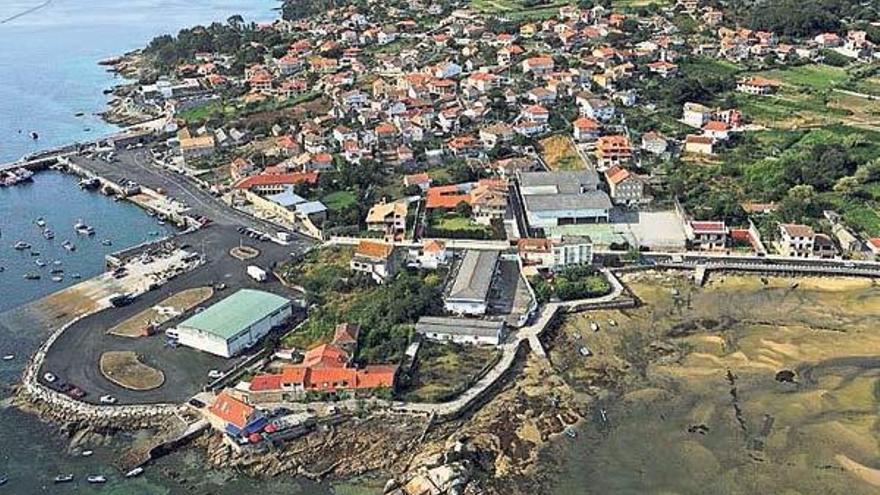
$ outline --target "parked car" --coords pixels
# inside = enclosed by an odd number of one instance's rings
[[[200,400],[198,399],[193,398],[188,401],[188,404],[196,408],[202,408],[206,406],[206,404]]]
[[[214,379],[218,379],[223,377],[224,373],[218,370],[214,369],[213,369],[208,372],[208,377]]]
[[[67,391],[67,395],[75,399],[80,399],[86,396],[86,392],[75,386],[72,386],[70,390]]]
[[[109,404],[111,405],[116,403],[117,399],[114,397],[110,395],[105,395],[100,397],[100,402],[103,404]]]

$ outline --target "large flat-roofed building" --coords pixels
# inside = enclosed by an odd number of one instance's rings
[[[416,333],[426,338],[435,341],[477,345],[490,345],[497,346],[503,341],[505,334],[505,323],[501,321],[494,321],[448,317],[432,317],[426,316],[420,318],[416,325]]]
[[[497,268],[499,257],[499,251],[469,250],[464,253],[462,260],[454,269],[454,277],[444,296],[444,306],[447,311],[460,315],[482,315],[487,312],[490,289]]]
[[[607,193],[598,189],[599,181],[597,172],[590,170],[582,171],[536,172],[523,172],[518,175],[520,192],[529,226],[534,229],[554,227],[565,225],[591,223],[608,223],[612,203]]]
[[[273,328],[281,324],[292,315],[291,301],[283,297],[259,290],[242,289],[179,324],[176,329],[180,344],[224,357],[232,357],[253,346]]]

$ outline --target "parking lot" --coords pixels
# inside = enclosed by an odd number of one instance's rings
[[[270,271],[277,264],[290,258],[292,253],[300,253],[309,245],[303,241],[286,246],[253,238],[239,232],[237,227],[214,224],[203,229],[176,237],[174,241],[180,247],[200,253],[205,263],[192,271],[178,275],[158,289],[146,292],[127,306],[107,309],[76,322],[62,334],[50,349],[39,376],[51,371],[61,381],[72,383],[86,392],[85,401],[96,403],[102,395],[113,395],[122,404],[136,404],[182,402],[200,390],[209,381],[208,372],[213,369],[223,370],[233,367],[236,362],[184,347],[169,348],[161,334],[165,329],[190,316],[192,311],[185,313],[161,326],[159,335],[138,339],[110,335],[105,332],[110,328],[180,291],[194,287],[224,285],[226,289],[217,291],[202,306],[208,306],[238,289],[247,287],[276,293],[295,299],[298,295],[274,279],[261,283],[250,278],[246,273],[246,266],[253,264]],[[109,381],[101,374],[98,364],[101,354],[107,351],[135,351],[147,365],[160,370],[166,375],[162,386],[154,390],[138,392],[128,390]],[[254,245],[259,251],[259,256],[249,260],[237,260],[229,254],[230,248],[241,245]]]

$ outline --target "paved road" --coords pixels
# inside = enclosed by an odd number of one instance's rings
[[[287,297],[299,296],[275,280],[259,284],[246,275],[245,269],[248,263],[268,267],[289,257],[295,249],[270,243],[255,244],[262,252],[258,258],[246,262],[236,260],[227,254],[228,246],[238,244],[239,234],[231,227],[215,225],[194,233],[179,237],[178,242],[187,241],[198,251],[201,245],[207,247],[206,264],[173,280],[158,290],[144,294],[131,305],[123,308],[111,308],[85,318],[74,324],[61,335],[50,349],[40,375],[48,371],[78,386],[88,393],[87,401],[94,402],[103,394],[115,395],[124,404],[143,404],[185,401],[208,382],[207,372],[211,369],[226,369],[233,366],[235,362],[183,347],[172,349],[164,346],[164,338],[160,335],[136,339],[114,336],[106,333],[107,329],[181,290],[223,282],[229,287],[217,293],[202,306],[209,305],[239,289],[247,287],[274,292]],[[132,350],[142,356],[146,363],[156,367],[165,373],[166,381],[161,388],[146,392],[131,392],[112,383],[102,376],[98,368],[99,355],[108,350]],[[191,312],[163,325],[162,330],[190,316]]]

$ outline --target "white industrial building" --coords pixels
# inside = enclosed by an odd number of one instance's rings
[[[274,328],[284,323],[292,314],[291,301],[286,298],[266,292],[248,289],[242,289],[183,322],[177,326],[175,333],[180,344],[223,357],[232,357],[255,345]]]

